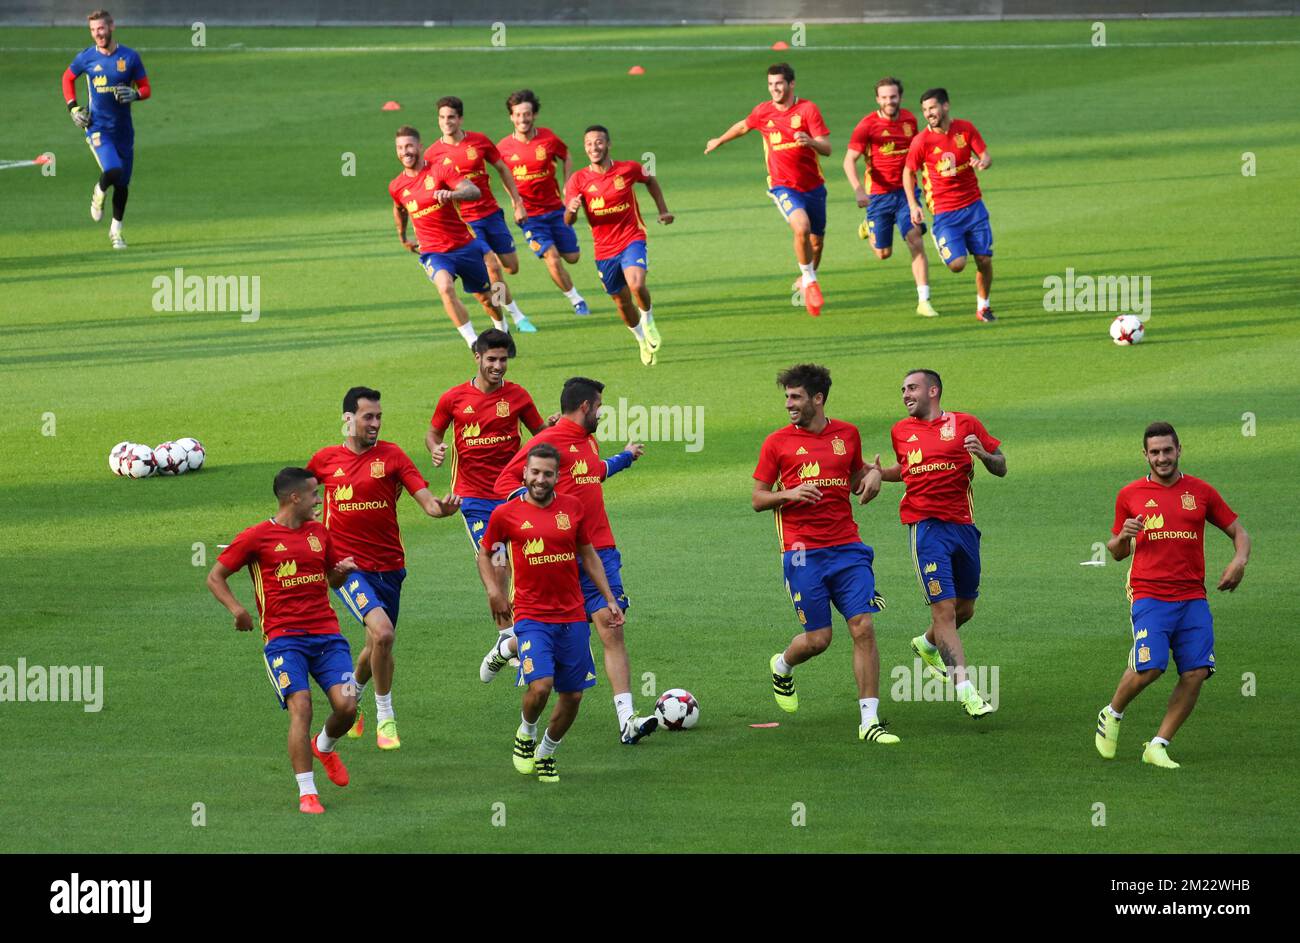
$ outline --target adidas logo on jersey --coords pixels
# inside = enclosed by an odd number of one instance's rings
[[[472,414],[475,412],[472,405],[468,405],[464,408],[463,413],[468,414]]]
[[[345,473],[341,467],[337,467],[335,472],[334,472],[332,477],[344,477]]]
[[[287,549],[283,543],[277,543],[272,552],[283,552],[287,550]]]
[[[532,525],[530,521],[524,521],[520,529],[522,530],[527,529],[531,529],[533,525]]]
[[[914,442],[918,441],[918,437],[914,434],[913,434],[905,441],[910,442]]]
[[[1157,502],[1153,500],[1155,499],[1151,499],[1146,502],[1145,507],[1150,508],[1158,507]]]
[[[798,455],[803,455],[807,454],[807,449],[801,446],[797,450],[795,454]]]
[[[571,445],[570,444],[568,452],[576,452],[578,451],[576,447],[577,446]]]

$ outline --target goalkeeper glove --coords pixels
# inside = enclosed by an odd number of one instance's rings
[[[130,85],[119,85],[114,88],[113,94],[119,103],[126,104],[139,99],[140,95],[137,89]]]
[[[69,102],[68,107],[71,118],[78,128],[87,129],[91,121],[91,117],[89,111],[84,107],[78,105],[74,102]]]

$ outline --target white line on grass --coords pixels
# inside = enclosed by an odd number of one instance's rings
[[[34,166],[38,163],[34,160],[0,160],[0,170],[29,166]]]

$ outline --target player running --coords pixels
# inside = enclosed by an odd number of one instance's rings
[[[101,222],[107,190],[113,188],[112,215],[109,234],[113,249],[124,249],[128,247],[121,230],[133,168],[134,134],[130,103],[150,98],[151,87],[140,57],[136,51],[114,41],[114,22],[110,13],[101,9],[88,14],[87,21],[94,44],[76,55],[62,76],[63,94],[74,124],[85,131],[87,142],[101,170],[101,174],[92,192],[90,214],[92,221]],[[87,76],[88,108],[77,104],[75,80],[83,74]]]
[[[289,712],[288,752],[298,785],[300,812],[311,814],[323,813],[314,780],[313,755],[323,763],[330,781],[341,787],[349,784],[349,774],[334,746],[354,722],[357,700],[351,683],[352,667],[349,647],[329,602],[327,585],[337,589],[357,567],[352,557],[343,557],[326,528],[314,518],[320,502],[317,479],[307,468],[282,468],[273,481],[279,509],[273,517],[242,531],[220,555],[206,579],[213,596],[232,613],[237,631],[253,630],[252,617],[231,592],[228,577],[247,565],[262,626],[265,666],[282,708]],[[309,740],[312,717],[310,676],[327,695],[332,711],[319,734]]]
[[[996,321],[989,299],[992,277],[993,238],[987,210],[982,199],[975,171],[987,170],[991,162],[986,145],[975,126],[967,121],[950,118],[948,92],[941,87],[925,91],[920,99],[927,126],[912,139],[903,171],[903,189],[909,205],[912,224],[921,226],[924,212],[916,196],[916,174],[920,170],[926,203],[932,214],[932,235],[941,258],[953,273],[964,270],[968,251],[974,257],[977,269],[977,319],[984,322]]]
[[[589,378],[573,377],[565,382],[560,398],[562,417],[552,426],[543,430],[515,455],[498,476],[495,488],[498,497],[507,497],[520,490],[528,452],[533,446],[545,443],[555,446],[561,453],[557,493],[576,497],[583,505],[592,542],[622,613],[630,605],[621,581],[621,560],[608,519],[603,498],[603,481],[632,465],[644,452],[643,444],[629,441],[624,450],[602,461],[595,435],[605,385]],[[604,650],[604,666],[609,678],[622,742],[631,746],[657,729],[657,718],[635,716],[631,688],[630,662],[624,638],[624,619],[615,620],[604,603],[604,597],[588,566],[580,563],[579,570],[587,617],[595,622]],[[515,639],[498,640],[491,671],[498,671],[512,654],[521,652]]]
[[[515,356],[516,348],[511,335],[493,330],[484,332],[475,342],[474,353],[478,371],[472,379],[448,389],[439,398],[425,439],[434,467],[441,467],[448,456],[447,431],[451,428],[451,492],[460,499],[460,509],[475,554],[479,553],[482,535],[492,511],[503,502],[496,498],[495,484],[500,473],[523,442],[519,430],[521,424],[534,434],[546,426],[530,394],[520,385],[505,380],[509,359]],[[490,684],[501,666],[495,643],[480,665],[480,681]],[[498,628],[501,636],[507,639],[515,634],[511,625]],[[509,574],[503,567],[494,570],[503,581]],[[504,583],[500,588],[503,595],[508,588]]]
[[[860,433],[854,425],[825,416],[825,403],[832,383],[829,371],[820,365],[802,364],[781,372],[777,378],[791,423],[765,437],[753,477],[752,507],[756,511],[773,510],[782,551],[785,583],[802,629],[785,650],[770,657],[774,696],[780,709],[792,713],[799,709],[792,668],[824,652],[832,641],[832,603],[846,621],[853,640],[853,670],[858,687],[860,716],[858,740],[884,744],[901,742],[878,718],[880,661],[871,614],[884,609],[884,601],[875,591],[872,548],[863,544],[853,517],[850,493],[861,495],[864,504],[880,490],[879,465],[866,465],[862,459]]]
[[[1151,473],[1123,487],[1117,497],[1109,551],[1116,561],[1134,557],[1126,580],[1134,639],[1127,668],[1110,703],[1098,713],[1095,747],[1104,759],[1115,758],[1121,719],[1128,704],[1165,672],[1171,651],[1179,674],[1157,734],[1143,746],[1142,762],[1169,770],[1180,766],[1167,755],[1167,746],[1195,707],[1202,683],[1215,673],[1213,620],[1205,592],[1204,530],[1207,520],[1233,540],[1235,554],[1218,581],[1217,590],[1233,592],[1244,578],[1252,541],[1235,513],[1209,483],[1180,472],[1181,446],[1175,429],[1168,423],[1154,422],[1143,432],[1144,454]]]
[[[973,523],[972,483],[974,475],[973,458],[979,458],[986,469],[996,477],[1005,477],[1008,468],[998,440],[989,434],[979,419],[970,414],[946,411],[941,407],[942,379],[936,371],[922,369],[907,372],[901,393],[908,416],[891,427],[891,442],[898,463],[882,470],[883,481],[905,482],[905,493],[900,505],[900,519],[908,528],[913,561],[931,617],[931,628],[910,643],[914,654],[925,664],[925,674],[954,680],[957,698],[968,715],[978,719],[993,710],[968,678],[965,653],[957,630],[973,617],[980,579],[980,532]]]
[[[561,454],[552,444],[530,444],[523,473],[526,491],[493,511],[483,538],[488,552],[479,554],[477,562],[493,616],[501,626],[513,622],[518,636],[524,692],[520,726],[514,738],[513,761],[516,770],[525,776],[536,772],[540,783],[560,781],[554,754],[578,713],[583,691],[596,683],[579,561],[594,578],[594,585],[602,601],[605,621],[620,628],[624,617],[594,549],[588,515],[578,498],[555,493],[561,465]],[[559,696],[539,746],[536,741],[537,725],[553,688]],[[513,579],[513,591],[509,602],[501,588],[506,579]],[[504,579],[492,571],[505,566],[512,572]]]
[[[406,575],[404,550],[395,508],[403,487],[431,518],[454,516],[459,507],[459,499],[452,495],[435,498],[415,465],[399,445],[378,439],[383,417],[379,390],[354,386],[344,395],[343,408],[348,431],[344,443],[320,449],[306,466],[326,486],[324,523],[341,552],[352,555],[358,570],[335,592],[364,628],[366,640],[355,666],[357,702],[371,677],[375,678],[376,742],[381,750],[397,750],[401,746],[392,705],[395,628],[399,614],[401,587]],[[364,714],[358,709],[356,722],[347,735],[357,739],[364,731]]]
[[[903,89],[901,80],[886,76],[877,82],[875,88],[878,109],[862,119],[852,132],[843,163],[843,169],[854,191],[858,208],[866,208],[866,216],[859,228],[859,237],[871,240],[872,249],[882,261],[892,256],[893,232],[896,226],[911,253],[911,266],[918,293],[917,315],[935,318],[939,313],[931,306],[928,279],[928,264],[922,238],[927,230],[925,224],[913,225],[909,204],[903,192],[903,171],[910,143],[917,129],[915,115],[900,106]],[[865,154],[870,188],[869,194],[857,175],[856,162]]]
[[[497,142],[497,149],[513,176],[527,216],[517,221],[531,250],[545,263],[553,281],[569,301],[577,315],[590,315],[590,308],[575,287],[563,263],[576,264],[581,256],[576,233],[564,219],[564,206],[560,196],[561,188],[556,178],[556,162],[561,163],[565,181],[573,171],[566,144],[548,128],[535,126],[536,117],[540,110],[540,101],[530,89],[522,89],[507,96],[506,107],[515,131]]]
[[[661,339],[654,321],[651,297],[646,282],[648,264],[647,235],[633,188],[634,183],[643,183],[655,201],[660,224],[668,225],[674,221],[657,178],[647,173],[641,164],[633,161],[613,161],[609,153],[609,130],[601,125],[590,125],[584,133],[584,148],[591,165],[578,171],[569,178],[565,188],[565,224],[572,224],[580,207],[584,211],[592,230],[596,265],[606,291],[614,300],[620,315],[638,343],[641,362],[648,366],[656,365]]]
[[[769,67],[767,80],[771,101],[758,104],[749,115],[706,144],[705,155],[754,128],[761,131],[767,168],[769,193],[792,230],[795,255],[801,275],[794,288],[803,292],[806,310],[813,316],[820,315],[823,299],[816,272],[822,253],[826,223],[826,189],[817,155],[828,156],[832,153],[828,130],[816,105],[794,95],[795,73],[790,64],[780,63]]]
[[[450,162],[457,172],[477,186],[480,191],[480,199],[461,203],[457,210],[474,233],[490,250],[484,258],[492,285],[502,285],[504,310],[512,316],[516,331],[533,334],[537,329],[518,307],[505,280],[504,273],[518,273],[518,260],[514,242],[501,209],[492,193],[487,168],[489,164],[496,170],[511,200],[515,219],[522,220],[525,211],[511,175],[492,141],[483,134],[462,130],[463,102],[455,96],[445,96],[437,102],[437,117],[442,136],[425,150],[424,159],[431,164]]]
[[[421,155],[421,145],[419,131],[407,124],[396,131],[396,153],[404,169],[389,185],[399,240],[406,249],[417,255],[428,277],[436,286],[447,314],[466,343],[472,347],[476,334],[467,312],[455,291],[455,278],[459,277],[465,290],[476,297],[497,330],[506,330],[502,313],[491,297],[489,276],[484,259],[491,251],[473,232],[459,214],[456,203],[472,203],[482,197],[479,188],[448,164],[432,164]],[[417,242],[407,241],[407,220],[413,221]]]

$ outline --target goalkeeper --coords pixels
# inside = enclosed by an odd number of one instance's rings
[[[101,175],[92,193],[90,215],[96,223],[102,219],[107,190],[113,188],[110,240],[114,250],[128,247],[122,234],[122,221],[127,201],[133,164],[134,134],[130,110],[131,102],[150,97],[150,86],[140,57],[134,50],[116,43],[113,38],[114,24],[111,14],[104,10],[97,10],[88,15],[88,25],[94,44],[78,54],[63,74],[62,81],[64,97],[73,122],[86,133],[87,141],[101,169]],[[79,105],[76,98],[76,79],[82,75],[87,77],[88,106]]]

